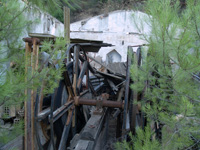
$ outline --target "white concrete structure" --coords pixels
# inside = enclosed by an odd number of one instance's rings
[[[24,27],[24,30],[21,36],[21,37],[18,38],[18,44],[24,43],[25,46],[25,44],[22,39],[25,37],[28,37],[29,32],[30,33],[49,34],[56,36],[64,36],[64,25],[58,20],[47,13],[42,11],[38,8],[37,7],[33,7],[31,8],[26,10],[23,14],[26,18],[28,20],[33,21],[33,22],[29,28]],[[1,63],[0,66],[0,85],[4,83],[6,79],[6,71],[9,66],[9,62],[5,62],[7,63]],[[3,55],[1,52],[0,59],[7,57],[7,47],[5,43],[6,43],[5,41],[1,41],[1,51],[3,51]],[[26,4],[22,1],[20,1],[22,9],[25,5]],[[4,46],[6,47],[3,47]]]
[[[27,20],[28,20],[36,22],[32,24],[29,30],[25,30],[24,34],[24,38],[26,36],[28,36],[28,33],[33,33],[46,34],[50,34],[56,36],[64,36],[64,24],[62,23],[58,20],[47,13],[40,10],[40,9],[36,7],[32,7],[31,9],[26,12],[25,13],[26,18],[27,16]]]
[[[106,43],[110,43],[116,46],[105,48],[101,48],[98,54],[97,55],[101,56],[103,61],[107,62],[108,63],[111,56],[115,59],[114,62],[120,61],[125,62],[127,58],[127,47],[130,46],[138,45],[143,44],[146,42],[145,41],[141,39],[141,35],[144,34],[149,34],[151,29],[149,25],[144,21],[140,21],[143,20],[147,19],[147,15],[141,12],[129,11],[121,10],[119,11],[115,11],[108,14],[101,15],[91,18],[73,23],[70,25],[71,35],[70,33],[71,38],[76,38],[92,40],[100,40]],[[137,30],[139,26],[140,30]],[[112,50],[113,52],[114,53],[110,53]],[[113,51],[114,49],[116,52]]]

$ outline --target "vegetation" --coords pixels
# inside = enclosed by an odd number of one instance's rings
[[[199,13],[200,9],[200,3],[196,0],[186,0],[187,4],[186,7],[181,9],[180,0],[149,0],[146,4],[146,11],[149,16],[145,19],[151,27],[151,31],[150,35],[144,35],[142,38],[148,42],[148,53],[146,58],[144,59],[142,67],[136,73],[134,70],[137,66],[133,65],[131,74],[133,80],[138,79],[132,86],[134,91],[141,92],[145,87],[145,83],[148,83],[148,88],[145,93],[144,97],[140,102],[142,105],[142,110],[148,119],[148,124],[145,130],[137,129],[137,133],[135,137],[132,137],[131,143],[127,143],[125,142],[118,145],[126,148],[123,149],[132,149],[132,147],[136,150],[152,150],[156,149],[169,150],[181,150],[185,149],[190,150],[200,148],[200,110],[199,84],[200,56],[200,47],[199,43],[200,37],[199,31],[200,17]],[[159,129],[160,135],[153,136],[155,128]],[[141,32],[142,30],[142,23],[138,25]],[[154,125],[156,122],[157,126]]]
[[[35,4],[41,8],[47,9],[51,10],[56,8],[59,10],[61,7],[61,1],[56,0],[46,1],[33,0],[25,1],[28,4],[24,5],[20,0],[1,0],[0,5],[0,56],[0,107],[4,107],[19,106],[23,109],[23,103],[26,98],[24,92],[26,88],[35,90],[41,86],[41,81],[45,81],[46,87],[43,93],[53,93],[54,89],[58,86],[58,81],[60,80],[62,72],[62,63],[64,51],[66,49],[65,44],[66,46],[67,39],[61,38],[57,38],[55,42],[51,42],[47,41],[43,43],[43,46],[40,50],[40,52],[45,52],[49,54],[48,60],[51,60],[52,64],[56,64],[60,67],[56,70],[53,65],[48,65],[50,66],[40,70],[35,70],[32,75],[28,77],[28,82],[25,82],[25,76],[28,74],[25,74],[25,52],[24,47],[25,43],[22,41],[25,31],[29,29],[30,25],[37,22],[37,20],[30,21],[27,17],[25,12],[26,12]],[[0,119],[0,143],[5,143],[12,139],[18,135],[23,133],[23,121],[18,124],[12,126],[8,128],[4,126],[4,121],[11,119],[5,115],[0,117],[5,119],[3,120]],[[69,2],[74,2],[70,1],[64,0],[65,4],[70,6]],[[38,68],[41,68],[40,64]],[[52,44],[54,46],[52,49]]]
[[[71,22],[73,22],[91,17],[92,16],[94,16],[111,12],[112,11],[117,10],[134,9],[132,8],[142,10],[143,8],[143,4],[145,0],[84,0],[86,1],[77,0],[75,1],[72,1],[74,2],[70,5],[71,11]],[[54,11],[52,11],[48,9],[47,11],[53,16],[55,17],[62,22],[64,22],[63,17],[63,11],[55,9],[51,9]]]
[[[153,150],[162,149],[166,150],[189,149],[199,149],[200,145],[200,107],[199,86],[200,54],[199,50],[200,46],[200,14],[200,3],[196,0],[187,0],[187,6],[181,9],[180,0],[149,0],[145,3],[147,8],[145,10],[148,15],[146,19],[152,30],[150,35],[143,35],[142,38],[148,42],[148,55],[143,50],[143,60],[142,65],[136,73],[134,70],[137,66],[133,64],[131,74],[134,81],[138,80],[132,85],[132,89],[140,93],[145,87],[145,83],[148,83],[148,88],[145,93],[144,97],[140,102],[142,105],[142,110],[145,114],[148,123],[144,130],[138,128],[135,135],[130,134],[130,142],[117,143],[117,149]],[[57,86],[62,74],[62,57],[65,47],[66,39],[59,38],[53,43],[48,41],[44,42],[41,51],[49,53],[49,59],[61,66],[56,71],[52,65],[40,71],[36,70],[29,78],[29,82],[25,82],[25,73],[24,68],[25,64],[24,43],[20,40],[23,35],[24,29],[28,29],[33,22],[27,20],[24,12],[30,8],[30,5],[36,5],[52,14],[62,21],[62,6],[66,5],[73,8],[80,8],[84,9],[94,5],[113,4],[114,1],[117,4],[129,4],[128,1],[100,0],[102,1],[88,0],[89,4],[85,3],[81,3],[77,0],[53,0],[49,1],[33,0],[24,1],[28,4],[23,6],[19,0],[1,0],[0,5],[0,85],[0,106],[22,105],[26,97],[23,91],[27,88],[36,90],[40,86],[41,80],[45,81],[46,85],[45,93],[52,93]],[[10,131],[6,129],[2,129],[2,124],[0,124],[0,143],[9,141],[12,138],[22,133],[23,122],[21,122]],[[143,27],[141,22],[138,27],[142,34]],[[155,127],[159,130],[159,134],[154,132]],[[137,0],[129,1],[130,2],[138,2]],[[52,50],[52,44],[54,44],[54,48]],[[117,5],[114,9],[118,8]]]

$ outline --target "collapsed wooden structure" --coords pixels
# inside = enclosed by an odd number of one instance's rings
[[[144,124],[144,119],[138,107],[132,102],[137,100],[137,93],[134,93],[130,88],[131,83],[133,82],[130,77],[130,71],[131,63],[136,63],[140,65],[141,59],[140,48],[135,54],[131,47],[128,48],[127,63],[110,64],[107,66],[99,62],[87,54],[93,52],[98,52],[101,47],[113,46],[112,45],[98,41],[75,39],[71,39],[71,43],[67,46],[66,53],[66,58],[63,62],[66,68],[63,74],[63,80],[61,80],[58,88],[54,93],[45,97],[45,96],[41,94],[43,89],[39,89],[40,94],[36,94],[36,91],[32,91],[28,89],[25,91],[28,99],[25,103],[25,139],[24,141],[26,150],[38,148],[39,149],[56,149],[63,150],[69,148],[78,150],[81,149],[94,149],[100,133],[102,131],[103,125],[107,122],[105,118],[112,112],[113,116],[117,118],[116,131],[116,137],[125,136],[126,138],[128,131],[136,132],[135,131],[136,124],[143,126]],[[25,69],[28,75],[31,71],[38,68],[38,55],[44,38],[52,39],[55,37],[43,36],[44,37],[32,35],[32,38],[24,38],[26,45],[26,53],[27,59]],[[105,71],[100,71],[94,68],[90,63],[90,61],[94,61],[104,67]],[[31,60],[27,60],[29,55],[32,55]],[[137,119],[139,122],[135,123]]]

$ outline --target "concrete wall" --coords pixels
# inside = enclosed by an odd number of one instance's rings
[[[77,38],[93,40],[101,40],[106,43],[109,43],[115,45],[115,46],[107,48],[101,48],[98,54],[100,56],[101,56],[103,61],[107,61],[106,58],[106,54],[115,49],[121,56],[122,63],[123,62],[125,62],[127,58],[127,47],[130,46],[142,44],[146,43],[145,41],[141,39],[141,35],[144,34],[149,34],[151,30],[150,26],[144,21],[142,23],[141,20],[145,20],[147,19],[147,15],[141,12],[137,11],[126,11],[122,10],[120,11],[115,11],[108,14],[105,14],[77,22],[71,24],[70,29],[71,27],[71,35],[70,33],[71,38]],[[138,26],[142,30],[138,31]],[[134,48],[135,51],[138,48]]]
[[[56,36],[64,36],[64,25],[58,20],[47,13],[42,11],[38,8],[37,7],[33,7],[24,12],[24,16],[25,16],[27,20],[33,21],[33,24],[29,27],[31,28],[24,28],[24,30],[21,37],[20,36],[18,40],[18,44],[19,44],[23,43],[25,47],[25,44],[22,39],[25,37],[28,37],[29,32],[30,33],[49,34]],[[9,66],[9,62],[5,62],[0,64],[0,85],[4,84],[4,83],[6,79],[6,71]],[[6,58],[7,54],[7,47],[5,43],[6,43],[5,41],[1,41],[1,52],[4,51],[4,53],[0,55],[0,59]],[[22,9],[24,7],[25,3],[21,1],[20,1]],[[17,43],[16,44],[17,46]],[[6,47],[3,47],[4,46]]]
[[[60,22],[60,21],[53,17],[49,14],[40,10],[40,9],[36,7],[32,7],[26,12],[25,13],[26,18],[27,16],[27,20],[29,20],[34,21],[34,22],[31,26],[29,30],[25,30],[24,35],[24,36],[28,36],[28,33],[35,33],[46,34],[50,34],[56,36],[64,36],[64,24]]]

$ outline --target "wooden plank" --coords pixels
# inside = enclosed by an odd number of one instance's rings
[[[24,138],[24,148],[25,150],[29,150],[31,145],[31,140],[30,142],[31,134],[31,129],[30,120],[31,114],[29,110],[30,110],[29,105],[30,107],[30,90],[26,89],[25,92],[25,96],[26,94],[27,98],[24,103],[25,116],[24,117],[25,130],[24,133],[25,131]],[[31,58],[30,60],[31,52],[31,48],[28,42],[26,42],[25,51],[25,75],[26,73],[25,81],[27,84],[28,77],[28,73],[30,73],[31,67],[30,68],[31,64]]]
[[[111,74],[98,71],[95,71],[98,73],[102,75],[103,76],[105,76],[109,78],[110,76],[110,78],[114,78],[120,80],[125,80],[125,79],[115,75]]]
[[[69,8],[65,6],[64,9],[64,37],[68,40],[70,40],[70,8]]]
[[[34,121],[34,110],[35,106],[34,108],[35,105],[36,91],[31,90],[31,144],[32,142],[31,149],[34,150],[35,148],[35,135],[34,131],[35,133],[34,128],[35,124],[34,123],[35,119]],[[32,68],[32,76],[33,76],[38,67],[38,56],[39,46],[37,44],[37,38],[33,38],[33,45],[32,60],[32,64],[31,62]]]
[[[79,55],[80,47],[81,46],[77,45],[74,47],[74,51],[73,66],[73,76],[74,74],[73,82],[73,86],[75,97],[76,95],[77,83],[78,73],[78,69],[79,65],[78,67],[79,61]]]
[[[103,124],[105,120],[105,116],[107,115],[107,109],[106,109],[97,113],[97,112],[92,114],[92,115],[83,129],[78,138],[76,136],[72,139],[70,147],[71,148],[73,147],[74,150],[93,150],[96,144],[97,140],[99,137],[101,131],[103,127]]]

